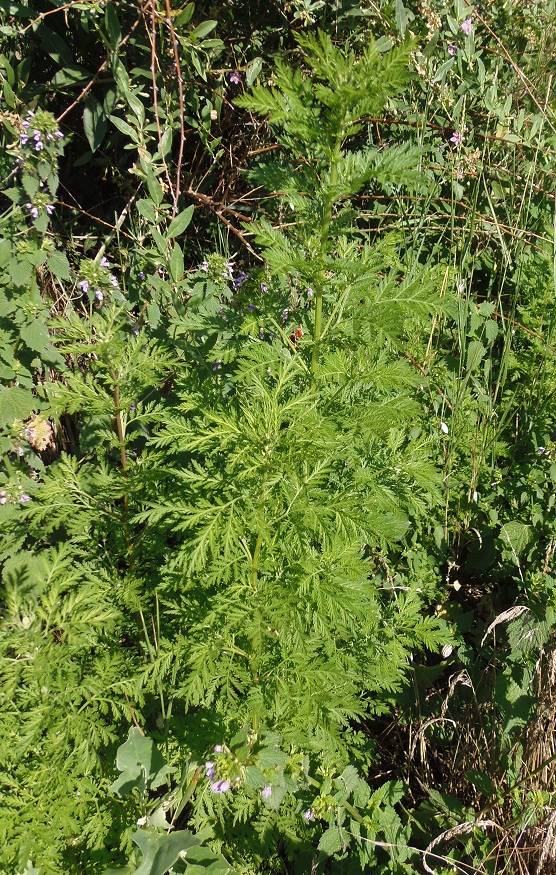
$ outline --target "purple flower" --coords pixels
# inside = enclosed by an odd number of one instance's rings
[[[30,124],[31,123],[27,120],[24,120],[22,123],[22,127],[26,130],[29,128]]]
[[[272,786],[266,786],[261,790],[261,794],[263,799],[267,799],[271,796],[272,792]]]
[[[453,57],[457,54],[457,45],[454,43],[449,43],[447,47],[447,51],[449,55]]]
[[[100,302],[102,302],[104,300],[104,296],[102,291],[97,289],[94,294],[95,294],[95,298]]]
[[[45,207],[46,211],[48,215],[52,215],[53,214],[55,209],[53,205],[49,204],[48,203]]]
[[[213,364],[212,369],[214,371],[216,371],[221,368],[222,364],[222,360],[218,360]]]
[[[462,167],[460,167],[457,172],[457,180],[460,181],[462,180],[464,175],[464,171]]]
[[[463,139],[461,132],[457,131],[456,130],[450,139],[450,142],[454,143],[454,145],[459,146],[461,143]]]
[[[209,268],[209,264],[207,260],[204,260],[201,265],[201,269],[206,272]]]
[[[35,129],[34,132],[33,139],[36,141],[40,141],[41,137],[41,132]]]
[[[40,151],[44,149],[44,146],[42,142],[38,141],[35,145],[35,149],[36,151]]]
[[[214,778],[215,774],[215,763],[212,761],[207,761],[205,764],[205,776],[212,780]]]
[[[58,131],[55,132],[55,137],[61,140],[62,138],[63,140],[64,136],[62,132],[58,130]]]
[[[304,812],[303,817],[307,822],[311,821],[314,817],[314,815],[313,810],[309,809]]]
[[[546,453],[546,448],[541,446],[539,446],[538,449],[539,454],[542,455],[545,453]]]
[[[213,783],[209,786],[211,790],[216,793],[224,793],[228,791],[231,787],[230,781],[226,780],[222,780]]]
[[[221,745],[215,745],[214,748],[214,752],[218,754],[223,752],[223,746]]]
[[[21,136],[21,143],[22,145],[26,145],[29,141],[29,137],[27,135],[23,134]]]
[[[100,266],[106,268],[107,268],[111,265],[110,264],[108,260],[105,256],[103,256],[100,262]]]
[[[473,27],[473,23],[472,18],[468,18],[460,26],[462,31],[468,36],[471,32]]]
[[[31,215],[34,219],[38,218],[39,214],[39,211],[37,207],[30,203],[26,203],[26,207],[29,211]]]
[[[312,288],[308,288],[307,291],[307,297],[311,299],[314,297],[314,291]]]
[[[78,282],[79,289],[80,288],[81,289],[83,293],[87,294],[89,287],[89,282],[86,280],[82,280]]]
[[[290,312],[288,308],[286,308],[282,311],[281,316],[281,318],[283,322],[286,322],[288,320],[289,316],[289,312]]]
[[[28,494],[22,493],[20,497],[20,503],[27,503],[29,500],[30,502],[30,497]]]
[[[257,306],[253,303],[249,303],[247,306],[247,310],[251,312],[253,312],[257,310]]]
[[[265,283],[261,283],[260,286],[262,292],[265,293],[268,291],[268,287]]]
[[[236,70],[231,73],[229,77],[229,81],[233,84],[238,85],[240,85],[242,81],[242,77],[240,71]]]
[[[139,271],[139,272],[138,276],[141,281],[144,281],[146,278],[145,274],[143,271]]]
[[[235,279],[233,279],[233,285],[234,289],[239,289],[248,278],[248,274],[242,271],[241,271]]]
[[[53,139],[53,135],[50,133],[47,134],[47,139],[48,141],[52,141]]]
[[[110,276],[109,281],[110,283],[114,288],[118,288],[118,282],[116,277],[114,276]]]

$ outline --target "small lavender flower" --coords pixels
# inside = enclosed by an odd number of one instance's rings
[[[33,139],[36,141],[40,141],[41,139],[41,135],[40,131],[35,129],[34,132]]]
[[[109,281],[110,283],[114,288],[118,288],[118,282],[116,277],[114,276],[110,276]]]
[[[129,406],[129,409],[132,411],[136,410],[136,405],[135,403],[131,403]]]
[[[447,53],[452,57],[456,55],[458,50],[456,44],[454,43],[449,43],[447,47]]]
[[[85,295],[88,291],[89,287],[89,282],[86,280],[82,280],[78,282],[78,286],[82,291]]]
[[[262,292],[265,293],[268,291],[268,287],[265,283],[261,283],[260,286]]]
[[[206,272],[207,272],[209,268],[209,264],[207,260],[206,259],[202,262],[201,267],[201,269]]]
[[[138,276],[141,281],[144,281],[146,278],[145,274],[143,271],[139,271],[139,272]]]
[[[211,790],[216,793],[224,793],[228,791],[231,787],[230,781],[226,780],[222,780],[213,783],[209,786]]]
[[[539,454],[542,455],[546,453],[546,448],[542,446],[539,446],[538,449]]]
[[[471,33],[473,26],[473,22],[472,18],[468,18],[460,26],[462,31],[467,35]]]
[[[22,493],[20,497],[20,503],[27,503],[29,500],[30,502],[30,497],[28,494]]]
[[[289,316],[289,312],[290,312],[288,308],[286,308],[282,311],[281,316],[281,318],[283,322],[286,322],[288,320]]]
[[[303,817],[307,822],[311,821],[314,817],[314,815],[313,810],[309,809],[304,812]]]
[[[247,306],[247,310],[251,312],[253,312],[257,310],[257,306],[253,303],[249,303]]]
[[[22,123],[22,127],[26,130],[29,128],[30,124],[30,123],[26,118]]]
[[[97,289],[94,294],[95,294],[95,298],[100,302],[102,302],[104,300],[104,296],[102,291]]]
[[[51,133],[47,133],[47,139],[48,141],[52,141],[53,139],[53,135]]]
[[[62,132],[58,130],[58,131],[55,132],[54,136],[60,140],[64,138],[64,136]]]
[[[44,149],[44,145],[42,142],[38,141],[37,141],[35,145],[35,150],[37,151],[41,151]]]
[[[266,786],[261,790],[261,794],[263,799],[267,799],[271,796],[272,792],[272,786]]]
[[[212,780],[215,775],[215,763],[212,761],[207,761],[204,766],[205,770],[205,776]]]
[[[314,291],[312,288],[308,288],[307,291],[307,296],[310,300],[311,299],[314,297]]]
[[[37,207],[30,203],[26,203],[26,207],[29,211],[31,215],[34,219],[38,218],[39,214],[39,211]]]
[[[233,84],[238,85],[240,85],[242,81],[242,77],[240,71],[236,70],[231,73],[229,77],[229,81]]]
[[[461,143],[463,139],[461,132],[457,131],[456,130],[450,139],[450,142],[454,143],[455,146],[459,146]]]
[[[235,279],[234,278],[232,284],[235,290],[239,289],[248,278],[248,274],[242,271],[241,271]]]
[[[108,268],[110,265],[109,260],[104,256],[103,256],[100,262],[100,266],[104,268]]]
[[[222,364],[222,360],[218,360],[213,364],[212,369],[214,371],[216,371],[221,368]]]
[[[458,181],[461,181],[463,179],[464,173],[463,169],[464,168],[460,167],[457,172],[457,173],[456,177]]]
[[[216,754],[222,753],[224,748],[223,747],[223,746],[219,744],[214,746],[214,753],[218,753]]]
[[[55,209],[53,205],[49,204],[48,203],[45,207],[45,209],[48,215],[52,215],[53,214]]]
[[[23,134],[21,136],[21,145],[25,145],[29,142],[29,138],[27,135]]]
[[[228,274],[230,279],[233,277],[233,273],[234,265],[232,261],[226,263],[226,270]],[[224,276],[226,276],[226,273],[224,273]]]

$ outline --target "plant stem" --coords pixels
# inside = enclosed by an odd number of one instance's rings
[[[320,250],[321,266],[315,286],[315,315],[311,369],[311,386],[315,389],[322,332],[323,296],[325,277],[325,270],[324,263],[328,249],[328,245],[333,205],[335,201],[334,189],[337,183],[338,165],[341,155],[341,150],[343,139],[343,123],[339,131],[331,157],[330,176],[330,191],[324,203],[322,225],[320,239]]]

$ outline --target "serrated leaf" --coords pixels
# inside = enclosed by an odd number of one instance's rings
[[[322,835],[318,844],[318,850],[322,851],[326,855],[330,856],[341,851],[343,846],[339,830],[336,826],[332,827],[329,827]]]
[[[5,387],[0,387],[0,428],[10,425],[16,420],[24,420],[28,418],[32,411],[37,409],[39,406],[37,399],[33,394],[31,390],[27,390],[19,387]]]
[[[21,337],[28,347],[37,352],[41,355],[45,349],[51,345],[51,339],[47,328],[38,318],[20,327]]]
[[[189,225],[193,215],[194,209],[194,205],[190,205],[172,220],[168,229],[167,236],[171,238],[177,237],[185,231]]]
[[[284,752],[275,748],[264,748],[257,754],[257,763],[260,768],[272,768],[284,765],[288,758]]]
[[[48,257],[47,262],[48,267],[54,276],[62,280],[66,280],[70,278],[70,266],[66,256],[63,252],[55,251]]]

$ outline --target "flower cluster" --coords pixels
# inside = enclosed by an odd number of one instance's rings
[[[0,505],[13,504],[25,504],[31,500],[31,496],[24,492],[22,488],[19,485],[18,487],[5,489],[0,490]]]
[[[99,262],[96,260],[83,260],[80,265],[79,275],[81,278],[77,281],[77,286],[83,294],[87,295],[90,301],[103,302],[107,294],[119,289],[119,284],[117,278],[112,272],[112,268],[108,259],[103,256]]]
[[[54,206],[49,201],[48,196],[42,193],[37,193],[33,201],[25,203],[25,207],[28,211],[32,219],[38,219],[42,212],[50,216],[54,213]]]
[[[20,143],[22,147],[27,147],[36,152],[41,152],[45,150],[52,151],[56,154],[61,154],[61,148],[53,149],[64,137],[63,133],[59,129],[55,117],[50,113],[43,110],[38,110],[35,112],[29,110],[21,122],[22,133],[20,135]]]

